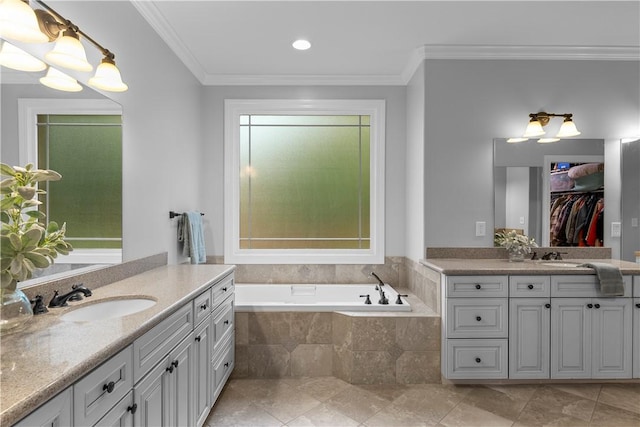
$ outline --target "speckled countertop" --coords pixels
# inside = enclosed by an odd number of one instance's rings
[[[524,262],[511,262],[507,259],[473,259],[451,258],[421,259],[423,265],[441,273],[452,275],[562,275],[595,274],[593,268],[568,266],[562,264],[573,263],[581,264],[591,262],[609,263],[619,268],[623,274],[640,275],[640,264],[612,259],[567,259],[560,261],[525,260]]]
[[[235,267],[226,265],[173,265],[157,268],[93,290],[93,296],[79,302],[69,303],[70,307],[50,309],[48,314],[34,316],[27,327],[21,331],[2,336],[0,344],[0,425],[7,426],[16,422],[43,403],[72,384],[135,340],[198,294],[211,283],[231,273]],[[149,296],[158,302],[152,307],[137,313],[119,318],[87,322],[72,322],[60,320],[60,315],[78,306],[97,302],[102,299],[124,298],[128,296]],[[91,283],[84,284],[91,289]]]

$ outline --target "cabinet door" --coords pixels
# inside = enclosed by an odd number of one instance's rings
[[[550,372],[550,331],[551,307],[549,298],[512,298],[510,302],[509,329],[509,378],[522,379],[549,378]]]
[[[592,303],[590,298],[551,298],[551,378],[591,378],[591,313],[592,309],[587,306]]]
[[[628,298],[609,298],[605,299],[593,299],[591,312],[592,322],[592,378],[631,378],[632,374],[632,300]]]
[[[170,389],[168,384],[169,374],[165,363],[160,363],[151,370],[134,388],[134,404],[138,405],[134,417],[134,426],[154,427],[168,425],[168,407],[170,400],[169,393]]]
[[[195,348],[193,344],[195,336],[192,332],[171,354],[168,359],[170,367],[173,366],[173,370],[168,371],[168,375],[169,379],[168,383],[170,388],[169,397],[170,401],[169,408],[169,426],[185,426],[189,427],[194,425],[194,376],[194,367],[193,363],[194,359],[193,353]]]
[[[210,373],[211,347],[210,342],[212,324],[210,316],[202,322],[194,332],[194,364],[195,368],[194,387],[195,417],[197,426],[201,427],[206,419],[211,408],[210,406],[212,389],[210,382]]]
[[[134,414],[137,410],[137,406],[134,406],[133,401],[133,391],[129,391],[129,393],[119,402],[100,420],[95,425],[95,427],[133,427],[133,420]]]
[[[635,298],[633,304],[633,336],[632,340],[633,342],[633,378],[640,378],[640,298]],[[636,277],[636,283],[638,291],[637,293],[640,297],[640,279]]]
[[[63,426],[68,426],[72,425],[72,387],[71,386],[41,406],[29,415],[14,425],[16,427],[25,427],[48,426],[52,427]]]

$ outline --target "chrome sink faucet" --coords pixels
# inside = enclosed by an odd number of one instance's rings
[[[562,253],[557,251],[553,251],[551,252],[546,253],[540,258],[543,260],[563,260],[562,255],[565,254],[565,255],[568,253]]]
[[[67,301],[75,295],[82,293],[86,297],[92,296],[92,292],[89,289],[82,285],[74,287],[71,291],[60,296],[57,290],[54,293],[54,295],[49,303],[48,307],[52,308],[57,307],[64,307],[68,305]]]
[[[379,291],[380,295],[379,305],[380,304],[385,305],[389,304],[388,298],[386,296],[384,291],[383,290],[384,283],[383,282],[375,272],[371,272],[371,275],[377,279],[378,283],[378,285],[376,285],[375,290]]]

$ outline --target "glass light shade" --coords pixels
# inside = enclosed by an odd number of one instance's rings
[[[543,129],[541,123],[537,120],[532,119],[528,124],[526,129],[523,135],[523,137],[534,137],[543,135],[546,133]]]
[[[88,81],[89,85],[106,91],[121,92],[128,90],[128,86],[122,81],[120,72],[113,62],[106,57],[97,68],[95,75]]]
[[[87,61],[85,50],[80,41],[74,36],[68,35],[69,31],[68,29],[57,41],[53,50],[49,52],[45,55],[45,59],[55,65],[78,71],[91,71],[93,68],[91,64]]]
[[[556,136],[557,137],[559,138],[576,136],[582,134],[577,129],[573,121],[569,119],[565,119],[565,120],[562,124]]]
[[[306,50],[310,48],[312,44],[308,41],[303,39],[298,39],[292,43],[292,45],[295,49],[300,50]]]
[[[45,43],[49,41],[48,37],[40,31],[36,15],[31,7],[26,3],[20,0],[2,0],[0,3],[0,37],[6,39],[10,39],[26,43]]]
[[[511,137],[513,138],[509,138],[505,141],[508,143],[517,143],[521,142],[528,141],[528,138],[524,137]]]
[[[82,87],[76,80],[69,76],[50,66],[45,77],[40,78],[40,82],[44,85],[51,88],[64,91],[71,92],[78,92],[82,90]]]
[[[541,138],[536,142],[541,143],[551,143],[556,142],[560,140],[560,138]]]
[[[4,42],[0,51],[0,65],[13,69],[22,71],[33,72],[41,71],[46,68],[46,64],[23,50],[7,42]]]

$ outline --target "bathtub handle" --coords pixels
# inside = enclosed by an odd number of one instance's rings
[[[408,297],[408,295],[404,294],[398,294],[397,297],[396,302],[394,303],[399,304],[403,304],[401,297]]]
[[[370,295],[368,294],[364,295],[360,295],[361,298],[366,298],[364,302],[364,303],[368,305],[372,304],[371,300],[370,299]]]

